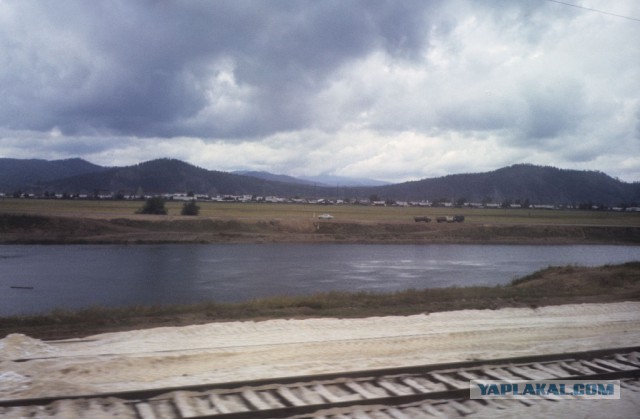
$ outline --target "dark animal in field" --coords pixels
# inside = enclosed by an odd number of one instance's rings
[[[425,222],[427,223],[431,221],[431,218],[426,216],[418,216],[414,217],[415,222]]]

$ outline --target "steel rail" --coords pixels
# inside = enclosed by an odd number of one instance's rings
[[[303,416],[320,411],[370,405],[404,406],[431,400],[464,400],[469,398],[469,380],[474,379],[504,379],[520,381],[535,379],[557,380],[566,379],[596,380],[615,379],[640,379],[640,347],[629,347],[580,352],[459,362],[314,375],[297,376],[267,379],[106,393],[10,400],[0,400],[0,415],[10,413],[12,409],[19,409],[25,416],[30,412],[55,411],[58,404],[74,409],[94,408],[106,413],[115,408],[126,411],[130,416],[143,419],[172,417],[181,418],[267,418]]]

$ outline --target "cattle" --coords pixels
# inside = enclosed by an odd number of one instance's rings
[[[431,221],[431,218],[426,216],[418,216],[414,217],[415,222],[423,222],[427,223]]]

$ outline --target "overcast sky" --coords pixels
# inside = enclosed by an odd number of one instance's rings
[[[253,169],[293,175],[327,174],[378,179],[396,182],[466,172],[483,172],[518,163],[530,163],[570,169],[599,170],[627,181],[640,181],[640,2],[636,0],[566,0],[580,8],[545,0],[404,0],[222,1],[118,0],[0,0],[0,157],[53,159],[81,157],[100,165],[127,165],[162,157],[177,158],[211,170]]]

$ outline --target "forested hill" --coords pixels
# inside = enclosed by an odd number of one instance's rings
[[[372,191],[380,196],[393,196],[397,199],[412,200],[425,196],[433,200],[446,200],[453,203],[463,199],[467,202],[485,202],[502,203],[506,201],[516,201],[543,204],[579,204],[589,203],[613,206],[620,205],[637,205],[640,201],[640,183],[626,183],[597,171],[585,171],[558,169],[553,167],[519,164],[484,173],[458,174],[391,185],[386,187],[372,188]]]
[[[130,166],[108,168],[95,165],[80,159],[59,160],[55,161],[35,160],[0,159],[0,192],[11,194],[18,191],[40,194],[47,192],[79,194],[92,194],[96,192],[135,193],[141,189],[146,194],[163,193],[190,192],[214,195],[218,194],[243,195],[345,199],[357,198],[364,199],[376,196],[381,200],[412,201],[435,200],[500,203],[520,201],[535,204],[564,204],[577,205],[589,203],[611,206],[638,206],[640,202],[640,183],[626,183],[611,177],[602,172],[569,170],[524,164],[515,165],[484,173],[457,174],[390,185],[370,187],[324,187],[302,183],[284,182],[287,178],[281,177],[276,180],[203,169],[175,159],[158,159]]]
[[[130,166],[113,168],[100,172],[76,176],[46,183],[44,187],[54,190],[64,190],[74,193],[92,193],[96,191],[104,191],[134,193],[141,189],[145,194],[153,194],[183,192],[190,192],[213,195],[272,195],[289,196],[293,195],[310,194],[314,187],[308,185],[284,183],[219,171],[206,170],[175,159],[158,159]]]
[[[0,192],[8,192],[17,189],[22,189],[27,188],[31,185],[83,174],[98,172],[106,170],[104,167],[93,164],[79,158],[49,161],[38,159],[22,159],[0,158]]]

